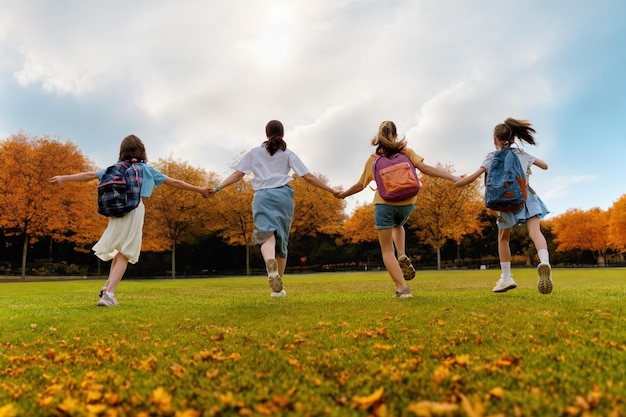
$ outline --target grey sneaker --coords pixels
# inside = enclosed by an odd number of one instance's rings
[[[510,290],[515,289],[517,286],[516,282],[513,280],[512,276],[504,277],[500,276],[502,277],[497,281],[496,285],[493,289],[493,292],[501,293],[502,292],[506,292]]]
[[[405,281],[407,281],[412,280],[415,276],[416,273],[414,268],[409,258],[405,255],[401,255],[398,259],[399,264],[402,270],[403,276]]]
[[[551,266],[547,263],[540,263],[537,268],[537,273],[538,271],[539,278],[537,286],[538,290],[541,294],[551,294],[553,287],[551,276]]]
[[[272,291],[270,295],[270,297],[282,297],[286,296],[286,293],[284,289],[279,292]]]
[[[269,259],[266,263],[266,268],[268,276],[269,284],[273,291],[273,292],[280,293],[283,289],[283,284],[282,279],[278,273],[278,265],[276,259]]]
[[[412,298],[412,296],[410,288],[407,286],[405,286],[402,290],[398,289],[394,294],[393,297],[403,299]]]
[[[103,306],[107,307],[112,306],[116,306],[118,305],[117,301],[114,296],[109,296],[105,291],[102,296],[100,300],[98,301],[97,306]]]

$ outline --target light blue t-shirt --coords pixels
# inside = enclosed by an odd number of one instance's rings
[[[289,174],[292,169],[299,176],[303,176],[310,172],[295,153],[288,149],[284,150],[278,150],[272,157],[264,146],[253,148],[253,149],[246,153],[236,165],[235,169],[246,174],[251,172],[255,175],[252,181],[252,188],[256,190],[281,187],[289,182],[293,179]]]
[[[150,197],[152,193],[154,187],[162,184],[168,177],[150,165],[144,162],[136,163],[142,166],[143,170],[143,180],[141,184],[141,197]],[[106,169],[106,168],[97,171],[98,178],[100,181]]]

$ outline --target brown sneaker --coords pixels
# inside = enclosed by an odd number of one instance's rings
[[[402,271],[405,282],[406,281],[412,280],[415,276],[416,273],[414,268],[409,258],[405,255],[401,255],[398,259],[398,261]]]
[[[551,294],[553,287],[551,276],[551,266],[547,263],[540,263],[537,268],[539,278],[537,286],[538,290],[541,294]]]
[[[280,293],[283,289],[283,283],[281,278],[278,273],[278,265],[276,259],[269,259],[266,263],[266,268],[268,276],[269,284],[273,292]]]

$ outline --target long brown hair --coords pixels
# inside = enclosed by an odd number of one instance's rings
[[[388,155],[401,152],[406,146],[406,139],[397,140],[397,131],[395,123],[391,121],[383,121],[379,127],[378,134],[371,140],[371,144],[377,147],[375,152],[379,155]]]
[[[276,120],[270,120],[266,125],[266,134],[267,140],[262,144],[272,156],[279,150],[286,150],[287,146],[286,142],[284,140],[284,129],[283,125],[280,121]]]
[[[535,129],[533,129],[528,121],[510,118],[507,118],[504,122],[495,126],[494,131],[494,136],[500,143],[504,143],[508,142],[510,144],[514,143],[516,137],[523,141],[533,145],[536,145],[534,138]]]
[[[136,136],[131,134],[123,139],[120,145],[119,159],[125,161],[129,161],[135,159],[138,161],[147,161],[147,157],[145,147],[141,139]]]

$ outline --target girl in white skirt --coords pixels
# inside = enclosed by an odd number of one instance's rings
[[[511,255],[509,241],[511,228],[519,224],[526,224],[529,235],[537,250],[540,262],[537,268],[539,277],[537,287],[539,292],[543,294],[550,294],[553,288],[549,256],[546,240],[540,229],[540,219],[548,214],[548,209],[539,197],[529,185],[527,180],[527,197],[524,205],[519,209],[513,212],[498,212],[498,249],[502,273],[500,278],[493,289],[493,292],[504,292],[518,287],[511,275]],[[528,121],[508,118],[503,122],[494,127],[494,144],[497,151],[507,144],[512,146],[516,137],[523,141],[532,145],[536,145],[533,134],[536,132]],[[548,169],[548,164],[518,148],[512,148],[526,172],[530,174],[530,167],[534,165],[544,170]],[[482,174],[488,171],[494,156],[495,151],[488,154],[478,170],[456,182],[456,186],[462,186],[470,183]]]
[[[277,120],[272,120],[266,124],[266,141],[246,153],[238,163],[231,175],[210,191],[213,193],[237,182],[251,171],[254,175],[252,186],[255,191],[252,206],[254,224],[256,229],[253,235],[253,243],[261,246],[261,253],[266,264],[271,297],[286,296],[282,279],[286,266],[289,234],[294,210],[294,191],[288,184],[292,179],[290,174],[291,170],[311,184],[335,195],[338,193],[312,174],[294,152],[288,149],[285,141],[283,124]]]
[[[100,293],[101,298],[98,302],[97,306],[117,306],[115,291],[126,270],[128,263],[134,264],[138,261],[141,249],[145,207],[141,201],[136,208],[121,217],[110,217],[107,227],[100,239],[93,247],[94,254],[104,261],[112,260],[111,266],[108,278]],[[135,135],[129,135],[121,141],[119,156],[119,161],[129,161],[136,159],[143,169],[143,178],[141,182],[141,198],[150,197],[155,186],[165,184],[182,189],[200,193],[205,197],[209,196],[209,189],[195,186],[182,181],[168,177],[147,163],[147,157],[145,147],[141,140]],[[67,181],[87,181],[95,179],[101,179],[106,169],[95,171],[89,171],[75,174],[55,176],[49,179],[50,183],[62,184]]]

